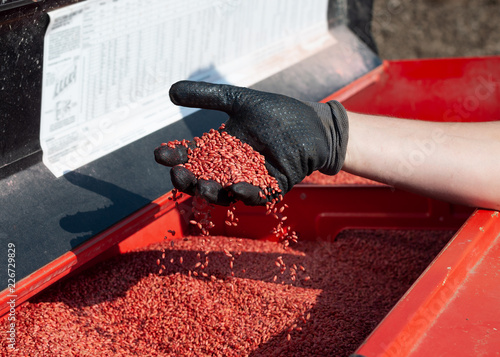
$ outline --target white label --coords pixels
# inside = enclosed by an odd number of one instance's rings
[[[191,114],[195,109],[179,108],[170,103],[168,93],[170,86],[178,80],[186,79],[249,86],[335,43],[327,28],[327,0],[306,1],[298,0],[267,1],[263,0],[244,1],[232,0],[209,1],[201,0],[90,0],[49,12],[50,21],[45,37],[40,141],[45,165],[58,177]]]

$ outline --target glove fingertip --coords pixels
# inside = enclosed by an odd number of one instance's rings
[[[183,105],[185,94],[190,92],[190,88],[194,82],[186,80],[182,80],[177,82],[172,85],[169,91],[169,95],[170,99],[174,104],[179,105]]]
[[[184,80],[173,84],[169,92],[170,99],[175,105],[222,111],[228,114],[232,113],[235,93],[244,89],[230,85]]]
[[[236,200],[242,201],[245,205],[252,206],[258,206],[265,205],[268,201],[267,197],[262,190],[258,187],[251,184],[247,182],[240,182],[230,186],[227,188],[232,194]]]
[[[175,145],[175,147],[171,147],[167,145],[163,145],[156,148],[154,152],[155,160],[158,163],[165,166],[172,167],[181,164],[188,162],[188,153],[187,150],[189,149],[182,145]]]
[[[171,179],[172,183],[176,189],[189,195],[194,196],[196,192],[197,181],[198,181],[194,173],[182,166],[178,165],[173,167],[170,171]]]
[[[218,182],[212,180],[208,180],[200,179],[197,185],[197,194],[201,196],[206,199],[208,203],[216,204],[223,206],[227,206],[235,200],[231,196],[230,198],[229,192],[222,187]]]

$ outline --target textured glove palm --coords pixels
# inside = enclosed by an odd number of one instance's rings
[[[201,82],[182,81],[173,85],[170,91],[170,97],[173,103],[177,105],[222,111],[228,114],[229,118],[225,124],[225,130],[264,155],[269,173],[276,178],[283,194],[287,193],[294,185],[300,182],[308,175],[317,170],[330,175],[336,174],[342,167],[346,152],[348,133],[348,121],[346,112],[340,103],[333,101],[326,103],[318,103],[301,101],[286,96],[227,85],[220,85]],[[156,162],[168,166],[172,166],[171,175],[174,186],[185,193],[203,195],[210,203],[227,204],[231,201],[226,192],[232,192],[231,196],[249,205],[265,204],[270,197],[263,199],[259,194],[260,188],[244,183],[235,184],[224,189],[216,183],[197,179],[186,169],[177,165],[187,162],[187,153],[185,147],[179,146],[174,150],[164,146],[155,149]]]

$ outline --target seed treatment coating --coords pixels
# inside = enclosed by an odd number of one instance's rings
[[[224,124],[222,124],[218,131],[213,129],[199,137],[194,138],[196,145],[195,149],[188,148],[188,162],[182,166],[194,173],[198,179],[213,180],[220,184],[225,188],[233,184],[242,182],[246,182],[258,187],[267,195],[281,192],[277,180],[269,174],[265,166],[265,160],[264,156],[257,152],[249,145],[224,131]]]

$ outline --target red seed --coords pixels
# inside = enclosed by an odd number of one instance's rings
[[[380,232],[372,234],[364,231],[327,244],[304,240],[300,250],[315,252],[310,255],[295,255],[295,250],[289,251],[293,258],[282,253],[281,247],[269,242],[218,237],[209,241],[205,236],[176,241],[177,248],[195,259],[197,253],[209,249],[221,253],[225,248],[237,257],[242,249],[253,254],[241,254],[238,264],[249,271],[249,277],[230,278],[221,279],[224,270],[218,270],[226,259],[220,254],[210,255],[211,260],[220,259],[205,272],[218,278],[213,282],[207,278],[201,279],[187,269],[163,270],[160,275],[154,258],[147,262],[142,261],[144,254],[127,254],[99,266],[89,275],[85,272],[64,282],[63,289],[48,288],[40,299],[36,297],[15,312],[23,327],[17,330],[20,350],[12,355],[28,356],[33,355],[52,356],[80,355],[91,349],[94,355],[164,355],[167,349],[174,355],[206,355],[210,350],[219,355],[249,355],[262,348],[261,343],[265,342],[267,355],[324,355],[347,356],[358,347],[366,336],[386,314],[453,234],[452,232],[436,246],[436,239],[428,234],[415,236],[410,249],[403,259],[394,252],[393,241],[403,244],[407,235],[380,237]],[[278,283],[266,284],[270,279],[266,264],[273,255],[282,254],[282,259],[290,265],[306,266],[314,286],[292,286]],[[385,275],[391,283],[391,289],[378,289],[383,295],[382,303],[373,308],[373,297],[366,293],[366,289],[349,289],[348,276],[354,276],[353,284],[388,284],[377,277],[378,270],[372,273],[363,269],[366,259],[373,259],[375,249],[377,253],[374,264],[395,263],[394,267],[388,268]],[[152,256],[157,256],[158,249],[169,247],[169,241],[150,247]],[[130,277],[134,283],[123,285],[122,276]],[[333,259],[340,259],[350,264],[330,264]],[[315,323],[307,323],[306,316],[311,308],[315,315],[307,317]],[[287,337],[289,333],[294,343],[273,336]],[[419,267],[414,267],[420,258],[425,258]],[[342,284],[331,284],[337,280],[342,278]],[[428,244],[421,245],[421,238],[425,238]],[[221,326],[231,327],[221,332]],[[76,336],[85,336],[78,341]]]

